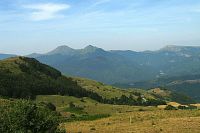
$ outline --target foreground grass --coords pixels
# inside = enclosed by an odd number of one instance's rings
[[[61,126],[67,130],[67,133],[87,133],[91,132],[102,133],[161,133],[199,133],[200,129],[200,110],[181,110],[169,111],[165,110],[155,107],[128,106],[124,105],[116,105],[102,104],[88,98],[78,98],[66,96],[59,96],[53,95],[55,96],[38,96],[36,101],[41,102],[41,101],[46,102],[50,102],[56,105],[58,111],[64,116],[70,119],[66,119]],[[75,110],[69,108],[69,105],[72,101],[77,107],[82,109]],[[72,116],[74,117],[67,117]]]
[[[80,132],[85,133],[92,132],[96,132],[100,133],[105,132],[111,132],[109,133],[116,132],[122,133],[120,132],[127,133],[161,133],[159,132],[168,133],[199,133],[200,129],[200,111],[196,110],[193,111],[189,110],[166,111],[164,110],[155,110],[153,111],[138,111],[127,113],[116,114],[111,117],[94,121],[75,122],[69,123],[64,123],[62,126],[67,129],[67,132],[72,133],[76,133]]]

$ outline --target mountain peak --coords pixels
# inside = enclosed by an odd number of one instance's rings
[[[61,54],[62,55],[71,55],[75,53],[75,50],[65,45],[60,45],[62,46],[59,46],[55,49],[47,53],[47,55]]]
[[[69,49],[73,49],[66,45],[60,45],[62,46],[58,46],[57,49],[62,49],[60,48]]]
[[[89,45],[84,48],[85,49],[93,50],[100,49],[98,47],[91,45]]]
[[[91,53],[99,51],[104,51],[104,50],[95,46],[89,45],[87,46],[83,49],[82,48],[82,53]]]
[[[36,58],[42,56],[42,54],[37,53],[33,53],[29,55],[26,56],[29,57]]]

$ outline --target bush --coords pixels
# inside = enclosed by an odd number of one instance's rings
[[[165,108],[165,110],[177,110],[177,108],[171,105],[167,105]]]
[[[137,111],[142,111],[140,112],[145,111],[147,111],[145,109],[141,108]]]
[[[80,121],[91,121],[104,118],[110,117],[110,115],[108,114],[99,114],[91,115],[85,114],[79,115],[77,116],[73,114],[73,118],[72,116],[69,118],[63,119],[63,122],[67,122]]]
[[[84,113],[83,108],[79,107],[75,107],[71,108],[67,108],[63,111],[67,112],[79,114],[84,114],[85,112]]]
[[[188,107],[183,105],[179,105],[178,108],[178,109],[182,110],[186,110],[190,108]]]
[[[197,110],[198,109],[197,106],[190,105],[188,106],[190,110]]]
[[[197,109],[197,107],[192,105],[184,106],[186,105],[182,105],[178,106],[178,109],[185,110],[193,110]]]
[[[76,107],[74,103],[72,102],[70,102],[69,105],[70,108],[75,108]]]
[[[11,133],[15,132],[26,133],[51,133],[60,132],[58,128],[59,124],[59,117],[57,113],[52,111],[44,106],[37,106],[34,102],[26,100],[18,100],[20,101],[13,102],[8,105],[4,106],[0,106],[0,132],[5,133]]]
[[[53,111],[56,111],[56,106],[50,102],[46,102],[48,103],[44,102],[39,103],[43,106],[45,106],[49,109]]]

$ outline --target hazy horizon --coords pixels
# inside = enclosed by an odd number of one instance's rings
[[[18,54],[16,53],[6,53],[0,52],[0,54],[11,54],[24,56],[32,54],[45,54],[54,50],[59,47],[64,46],[71,48],[75,50],[78,50],[83,49],[89,46],[91,46],[95,47],[100,48],[106,51],[118,50],[127,51],[125,50],[129,51],[128,50],[137,52],[152,51],[156,51],[168,46],[176,46],[180,47],[178,46],[189,47],[200,47],[200,45],[166,45],[156,49],[151,50],[153,49],[140,50],[136,51],[138,50],[126,49],[105,49],[101,47],[95,46],[97,45],[93,45],[89,44],[91,45],[86,45],[82,47],[77,48],[69,46],[70,45],[59,45],[52,49],[47,50],[49,51],[39,52],[32,52],[24,54],[23,54],[19,52]]]
[[[108,0],[46,0],[0,0],[0,39],[1,43],[0,48],[0,53],[8,53],[22,55],[26,55],[32,53],[44,53],[54,49],[61,45],[66,45],[73,48],[78,49],[82,48],[88,45],[93,45],[108,50],[131,50],[136,51],[157,50],[167,45],[200,46],[200,25],[200,0],[169,0],[165,1],[159,0]]]

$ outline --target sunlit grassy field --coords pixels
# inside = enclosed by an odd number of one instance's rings
[[[63,122],[61,126],[67,130],[67,133],[87,133],[91,132],[98,133],[200,133],[200,110],[165,110],[161,108],[149,106],[145,107],[139,106],[114,105],[112,105],[99,103],[89,98],[78,98],[66,96],[60,96],[54,95],[52,96],[37,96],[36,102],[44,101],[53,103],[57,107],[57,111],[61,112],[65,116],[73,114],[78,116],[83,113],[84,114],[94,115],[109,114],[110,116],[105,118],[90,120],[83,120],[77,121]],[[72,101],[77,107],[83,107],[83,110],[69,110],[69,105]],[[168,104],[176,104],[178,103],[172,102]],[[68,113],[67,111],[73,111]]]
[[[120,113],[131,112],[141,110],[154,110],[157,108],[155,107],[148,107],[136,106],[118,105],[103,104],[93,100],[89,98],[78,98],[67,96],[49,95],[40,95],[42,96],[37,96],[36,101],[39,102],[50,102],[54,104],[57,108],[57,111],[62,112],[64,112],[66,108],[68,108],[70,102],[72,102],[76,105],[84,108],[83,111],[89,114],[109,114],[114,115],[112,114]]]
[[[185,111],[180,110],[174,111],[155,110],[153,111],[140,111],[142,112],[137,111],[128,113],[129,112],[118,114],[116,114],[108,118],[98,120],[94,121],[82,121],[78,122],[64,123],[62,126],[66,129],[68,133],[86,133],[90,132],[105,133],[199,133],[200,129],[200,111],[189,111],[191,110]]]

